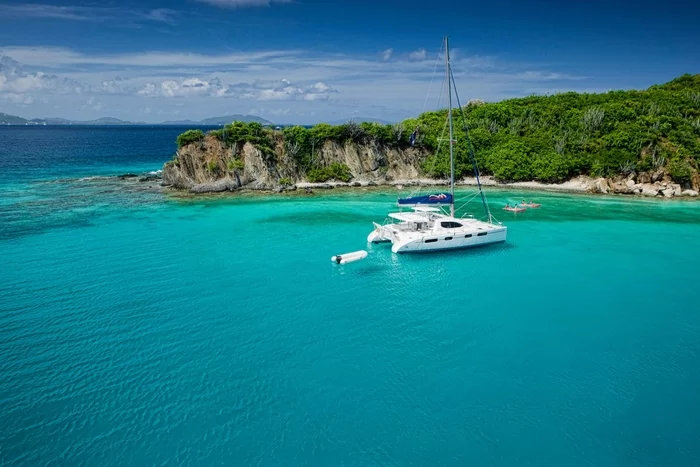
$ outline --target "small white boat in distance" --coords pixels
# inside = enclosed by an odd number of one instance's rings
[[[331,258],[331,261],[337,264],[346,264],[352,262],[361,260],[367,257],[368,253],[364,250],[357,251],[340,255],[336,255]]]
[[[391,242],[393,253],[408,253],[453,250],[502,242],[506,241],[507,227],[494,220],[481,186],[479,172],[459,98],[455,89],[458,107],[462,113],[462,121],[467,139],[468,156],[472,164],[479,192],[473,196],[480,195],[485,215],[484,220],[478,220],[472,216],[460,218],[455,216],[454,188],[454,147],[452,97],[453,84],[448,41],[445,37],[446,74],[448,94],[448,109],[447,122],[449,126],[449,137],[448,141],[450,160],[450,193],[436,193],[420,196],[416,195],[396,201],[398,206],[412,208],[413,212],[395,212],[387,214],[390,219],[382,225],[374,222],[374,230],[367,236],[367,241],[371,243]],[[415,130],[411,137],[411,144],[414,144]],[[449,214],[441,209],[449,206]]]

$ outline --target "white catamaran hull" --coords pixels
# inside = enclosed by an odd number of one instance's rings
[[[393,253],[413,253],[451,250],[482,246],[506,241],[507,227],[501,225],[469,218],[460,218],[427,212],[414,212],[412,213],[390,213],[390,217],[401,222],[381,225],[374,222],[375,229],[367,236],[367,241],[371,243],[391,242]]]
[[[397,253],[415,253],[452,250],[483,246],[506,241],[507,228],[503,227],[478,234],[454,234],[428,235],[423,237],[398,239],[392,245],[392,252]]]
[[[391,242],[391,238],[390,233],[385,227],[375,222],[374,225],[375,229],[368,235],[367,240],[368,243],[382,243]]]

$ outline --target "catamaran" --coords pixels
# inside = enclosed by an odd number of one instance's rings
[[[410,207],[412,211],[391,212],[384,224],[373,222],[374,230],[367,236],[367,241],[371,243],[391,242],[393,253],[408,253],[452,250],[487,245],[506,241],[507,227],[496,221],[492,215],[480,182],[479,172],[459,98],[456,87],[454,89],[466,136],[469,155],[475,175],[478,191],[472,198],[480,196],[484,210],[485,217],[481,220],[471,215],[456,218],[454,188],[454,148],[452,94],[454,83],[450,61],[448,37],[444,37],[446,74],[448,94],[448,109],[450,172],[450,192],[446,192],[412,196],[398,199],[397,204],[399,208]],[[413,144],[415,131],[411,138]],[[449,213],[445,210],[449,206]]]

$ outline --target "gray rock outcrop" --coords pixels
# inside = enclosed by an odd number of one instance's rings
[[[275,189],[281,186],[280,180],[284,180],[287,185],[306,181],[306,174],[296,161],[285,151],[284,144],[279,140],[274,154],[265,154],[250,142],[229,148],[213,136],[207,136],[203,141],[187,145],[179,149],[174,160],[166,163],[163,169],[163,185],[196,193],[231,191],[239,188],[254,189]],[[389,147],[374,143],[362,144],[348,141],[342,144],[332,141],[327,141],[315,150],[315,165],[322,167],[337,163],[347,166],[355,182],[377,182],[384,183],[396,179],[414,179],[420,176],[419,169],[422,161],[428,154],[427,150],[412,147],[404,148]]]

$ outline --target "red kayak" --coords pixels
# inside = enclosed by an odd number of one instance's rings
[[[516,213],[518,212],[522,212],[526,211],[526,208],[514,207],[504,207],[503,210]]]

